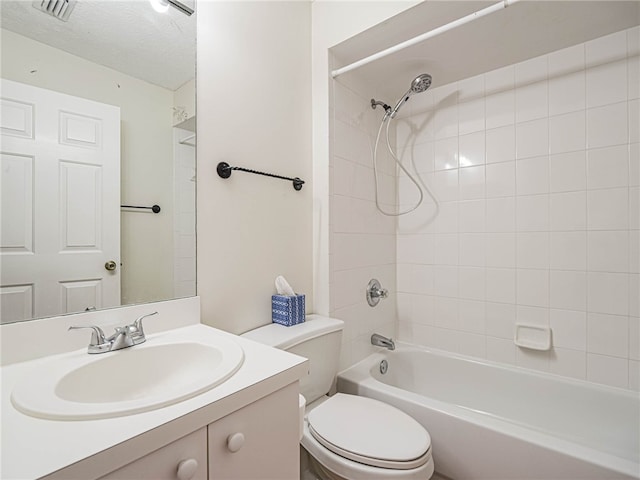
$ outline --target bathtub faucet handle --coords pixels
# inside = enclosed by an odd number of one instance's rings
[[[382,287],[380,283],[377,279],[372,279],[369,283],[367,287],[366,296],[368,304],[372,307],[376,306],[380,300],[388,297],[388,290]]]
[[[383,288],[378,289],[380,290],[375,290],[371,292],[372,297],[387,298],[388,296],[388,290]]]

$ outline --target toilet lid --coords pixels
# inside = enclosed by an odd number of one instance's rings
[[[370,398],[338,393],[309,412],[307,418],[311,434],[324,446],[340,456],[368,465],[386,468],[405,469],[417,468],[428,460],[431,441],[428,432],[414,419],[397,408]]]

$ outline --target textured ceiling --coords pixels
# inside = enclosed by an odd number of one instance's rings
[[[34,8],[31,0],[0,0],[1,27],[48,45],[165,88],[175,90],[195,77],[196,25],[196,15],[187,16],[172,7],[165,15],[155,12],[148,0],[78,0],[67,22],[61,21]],[[182,1],[194,9],[194,0]]]

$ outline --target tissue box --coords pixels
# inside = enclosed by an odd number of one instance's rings
[[[287,326],[291,326],[305,322],[305,295],[286,296],[282,295],[272,295],[272,322]]]

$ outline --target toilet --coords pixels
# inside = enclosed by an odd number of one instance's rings
[[[342,333],[344,321],[316,315],[309,315],[304,323],[289,327],[272,324],[244,333],[243,337],[297,354],[309,359],[309,375],[300,381],[300,390],[306,401],[306,408],[301,443],[309,457],[314,473],[322,479],[369,480],[397,479],[426,480],[432,476],[434,469],[430,435],[417,421],[397,408],[370,398],[339,393],[329,397],[328,393],[338,372]]]

